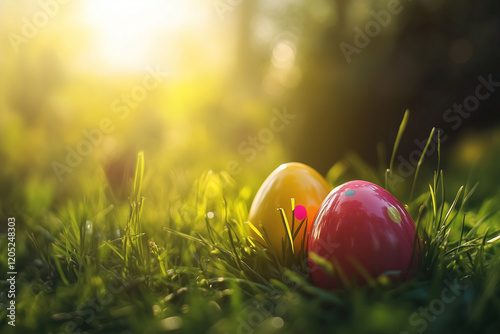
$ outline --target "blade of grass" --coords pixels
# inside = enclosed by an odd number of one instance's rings
[[[408,109],[407,108],[404,115],[401,123],[399,127],[398,133],[395,141],[394,144],[392,153],[389,168],[390,172],[392,175],[394,161],[395,159],[396,153],[400,143],[402,137],[408,122],[410,113]],[[385,188],[387,188],[387,184],[386,183]]]
[[[442,231],[447,231],[450,225],[453,221],[453,219],[451,219],[449,223],[446,223],[448,219],[452,213],[456,206],[459,198],[463,190],[464,186],[461,186],[458,191],[453,202],[452,203],[442,223],[442,226],[444,226],[439,229]]]
[[[288,238],[288,244],[289,244],[291,248],[292,254],[294,253],[294,249],[292,232],[291,232],[290,228],[284,209],[280,208],[279,209],[285,229],[287,238]],[[284,258],[285,256],[285,251],[283,254]]]
[[[429,187],[431,199],[433,211],[433,221],[437,220],[436,219],[437,213],[436,209],[437,205],[435,196],[433,188],[429,183]]]
[[[142,193],[142,189],[144,176],[144,151],[140,151],[137,156],[137,159],[135,172],[133,185],[133,189],[132,193],[133,193],[132,199],[138,202],[140,201],[140,197]]]
[[[230,227],[228,222],[226,222],[227,225],[228,235],[230,242],[231,247],[235,258],[236,258],[236,262],[239,270],[242,270],[241,260],[236,250],[236,248],[234,244],[233,237],[231,230],[231,227]]]
[[[250,221],[246,221],[245,224],[247,224],[252,230],[254,232],[263,240],[264,240],[264,238],[262,234]]]
[[[412,200],[415,186],[419,172],[421,166],[425,156],[430,143],[432,140],[435,130],[435,128],[433,128],[430,134],[426,144],[418,162],[417,165],[411,190],[410,194],[409,203]]]

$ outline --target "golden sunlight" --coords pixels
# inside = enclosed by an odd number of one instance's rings
[[[165,51],[165,46],[174,45],[175,40],[178,36],[191,31],[200,29],[206,22],[202,16],[203,12],[195,4],[199,1],[151,0],[143,0],[139,2],[134,0],[109,0],[105,1],[93,0],[82,2],[82,16],[83,22],[91,32],[92,39],[90,51],[86,56],[85,62],[96,68],[104,68],[108,71],[143,71],[146,64],[159,61],[154,57],[163,56],[160,51]]]

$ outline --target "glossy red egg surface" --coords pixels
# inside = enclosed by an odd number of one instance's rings
[[[309,236],[309,264],[313,281],[316,286],[324,288],[338,288],[349,284],[363,285],[371,278],[376,278],[387,271],[407,271],[411,262],[413,270],[416,259],[411,260],[415,234],[415,225],[410,215],[398,200],[382,187],[366,181],[350,181],[339,186],[332,190],[322,203]],[[333,273],[328,273],[311,258],[311,252],[331,263],[333,268]]]

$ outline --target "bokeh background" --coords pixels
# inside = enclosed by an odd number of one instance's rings
[[[351,0],[221,1],[209,0],[80,1],[76,0],[2,1],[0,7],[0,143],[2,212],[15,207],[49,209],[76,195],[80,196],[101,179],[108,183],[117,199],[126,198],[137,152],[144,149],[150,182],[160,180],[169,189],[179,187],[206,170],[227,171],[240,183],[259,184],[278,164],[293,160],[307,163],[325,175],[336,162],[352,152],[372,166],[386,167],[404,110],[410,109],[411,116],[399,153],[404,160],[418,147],[414,140],[424,141],[433,126],[440,127],[447,137],[443,147],[452,174],[456,170],[468,171],[476,161],[491,174],[496,174],[500,137],[498,129],[500,94],[494,92],[455,129],[444,117],[445,111],[474,93],[480,76],[500,82],[500,2],[493,0],[476,1],[418,0],[387,1]],[[343,42],[355,47],[359,29],[365,33],[367,24],[377,22],[373,13],[390,13],[387,23],[372,31],[368,41],[347,57],[340,46]],[[69,151],[80,148],[90,153],[75,160],[70,168],[66,160]],[[155,87],[144,91],[144,79],[156,71],[157,82],[147,81]],[[85,146],[82,142],[89,139],[83,133],[94,133],[95,144]],[[483,192],[491,195],[497,190],[487,181]],[[104,119],[108,133],[96,134]],[[290,116],[280,123],[275,120],[277,114]],[[399,9],[397,13],[388,12],[389,6]]]

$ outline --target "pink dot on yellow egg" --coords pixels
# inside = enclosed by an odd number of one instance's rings
[[[296,219],[301,220],[305,219],[307,216],[307,211],[305,207],[301,205],[296,205],[298,206],[295,206],[294,214]]]

